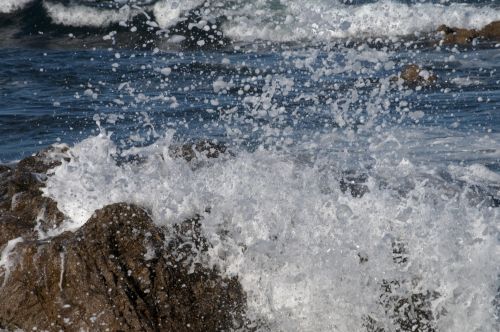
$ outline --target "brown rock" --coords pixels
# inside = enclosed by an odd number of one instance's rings
[[[215,270],[196,264],[195,253],[203,252],[208,244],[200,237],[198,217],[177,227],[175,232],[166,238],[162,229],[156,227],[143,209],[125,204],[114,204],[97,211],[87,223],[75,233],[65,233],[44,242],[27,239],[17,245],[14,252],[18,262],[11,268],[9,278],[0,281],[6,283],[0,290],[0,326],[30,330],[34,329],[53,331],[103,330],[121,331],[220,331],[243,327],[245,296],[236,278],[222,278]]]
[[[399,77],[403,80],[405,84],[412,86],[427,86],[435,84],[437,80],[437,76],[431,72],[423,69],[417,65],[413,64],[409,64],[403,68]]]
[[[446,45],[455,45],[453,44],[463,45],[468,44],[472,42],[474,38],[476,38],[480,36],[479,32],[474,29],[470,29],[452,28],[445,25],[441,25],[436,31],[441,32],[445,35],[443,35],[442,43]]]
[[[500,40],[500,21],[495,21],[483,27],[481,30],[470,29],[466,29],[451,27],[444,25],[438,27],[437,31],[442,33],[443,37],[440,43],[447,45],[467,45],[471,43],[475,38],[479,38],[487,40]]]
[[[0,220],[7,219],[12,220],[12,218],[17,219],[24,225],[31,225],[32,228],[39,224],[40,229],[45,231],[59,224],[64,218],[63,214],[57,209],[57,204],[51,199],[46,197],[42,197],[42,188],[47,177],[47,172],[52,168],[60,164],[60,160],[64,157],[65,148],[53,147],[21,160],[14,169],[4,166],[0,166]],[[0,239],[5,238],[4,234]]]
[[[481,36],[488,39],[495,40],[500,40],[500,21],[495,21],[485,26],[480,32]]]

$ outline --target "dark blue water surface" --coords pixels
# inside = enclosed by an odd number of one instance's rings
[[[312,36],[307,40],[288,42],[243,38],[239,41],[223,36],[225,29],[211,34],[189,25],[204,18],[197,9],[186,10],[180,23],[168,29],[170,35],[180,34],[186,39],[180,43],[165,43],[149,22],[135,18],[132,22],[106,26],[85,26],[85,16],[93,13],[70,12],[82,15],[82,26],[59,24],[48,13],[48,5],[58,3],[34,1],[29,5],[1,16],[0,81],[0,161],[7,162],[19,159],[55,142],[74,143],[96,132],[98,118],[100,125],[114,132],[113,137],[124,145],[148,144],[168,129],[174,129],[179,140],[214,138],[250,148],[266,145],[288,138],[296,142],[318,134],[344,130],[353,131],[360,137],[367,137],[378,124],[378,133],[385,128],[411,128],[430,140],[447,135],[472,142],[485,135],[495,138],[500,129],[500,53],[498,43],[483,40],[467,46],[437,46],[435,35],[427,30],[410,36],[367,36],[321,39]],[[390,87],[389,77],[397,76],[403,67],[413,62],[437,75],[437,84],[429,87]],[[458,146],[447,146],[451,161],[476,161],[484,158],[468,147],[471,153],[455,156]],[[83,4],[90,7],[121,7],[124,3],[87,1],[79,2],[61,2],[67,8]],[[499,169],[497,152],[485,155],[483,162],[493,169]],[[494,1],[466,1],[477,6],[477,11],[497,7]],[[270,2],[269,10],[276,10],[276,20],[281,19],[286,7]],[[230,18],[215,18],[208,25],[226,24]],[[355,9],[363,5],[359,2],[345,2]],[[418,8],[420,2],[411,1],[409,9]],[[457,5],[457,2],[444,2],[445,6]],[[443,150],[426,152],[442,155]],[[137,4],[147,6],[153,2],[147,1]],[[294,84],[286,89],[286,79]],[[472,8],[464,18],[473,16]],[[160,71],[168,67],[168,76]],[[425,150],[414,150],[422,156]],[[344,118],[339,120],[339,108]],[[220,88],[217,82],[226,82]],[[372,56],[381,58],[374,62]]]

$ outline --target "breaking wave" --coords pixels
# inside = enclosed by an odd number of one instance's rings
[[[337,38],[392,37],[424,33],[433,31],[441,24],[471,28],[479,28],[493,21],[500,19],[500,8],[487,2],[482,4],[473,4],[453,3],[449,4],[423,3],[404,3],[393,0],[382,0],[368,3],[346,4],[336,0],[320,0],[304,2],[296,0],[278,1],[255,1],[227,0],[220,2],[197,0],[177,1],[173,0],[151,1],[110,1],[106,2],[84,1],[27,0],[17,1],[7,0],[0,8],[0,13],[14,13],[38,3],[37,11],[43,11],[53,24],[70,27],[108,28],[116,25],[134,29],[134,21],[139,15],[147,21],[146,29],[156,29],[168,36],[170,28],[191,18],[185,35],[195,27],[206,32],[221,30],[224,35],[236,41],[246,41],[263,40],[282,42],[305,40],[329,40]]]
[[[318,159],[308,160],[296,152],[244,151],[215,160],[205,160],[197,167],[170,156],[169,149],[173,143],[171,132],[151,146],[120,150],[105,132],[87,139],[70,149],[71,160],[57,167],[47,183],[46,194],[58,201],[58,207],[70,218],[59,232],[82,226],[94,210],[115,202],[127,202],[146,207],[157,224],[167,226],[197,214],[202,214],[204,234],[213,245],[208,258],[228,275],[238,275],[247,294],[250,318],[264,320],[272,331],[361,331],[367,320],[386,327],[391,326],[390,315],[380,301],[383,282],[399,284],[396,296],[405,299],[424,294],[424,310],[432,311],[430,327],[444,331],[494,331],[498,323],[495,319],[493,301],[498,285],[499,265],[493,264],[498,254],[498,229],[494,222],[500,218],[499,208],[492,209],[488,197],[473,190],[477,184],[499,183],[498,175],[479,165],[465,167],[453,166],[441,170],[417,166],[406,158],[388,166],[382,149],[372,143],[371,149],[380,159],[366,176],[353,180],[366,188],[360,198],[342,187],[341,172],[334,166],[343,153],[321,153],[325,146],[318,146]],[[126,157],[137,156],[137,161],[119,165],[116,156]]]

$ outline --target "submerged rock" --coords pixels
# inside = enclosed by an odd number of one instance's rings
[[[237,279],[221,277],[216,270],[204,267],[195,261],[190,250],[203,250],[202,241],[196,231],[196,221],[188,221],[166,240],[163,230],[153,224],[146,211],[136,206],[124,204],[113,204],[95,212],[91,219],[76,233],[67,232],[46,241],[38,241],[29,237],[18,242],[11,257],[12,262],[8,276],[3,275],[3,286],[0,290],[0,326],[12,329],[19,328],[27,330],[33,329],[55,331],[104,330],[121,331],[220,331],[242,327],[245,296]]]
[[[441,43],[445,45],[452,45],[456,44],[461,45],[465,45],[470,43],[476,38],[480,36],[478,31],[474,29],[453,28],[445,25],[442,25],[438,27],[437,31],[443,34],[443,39],[442,37]]]
[[[212,158],[218,158],[227,152],[227,147],[220,143],[212,141],[207,140],[203,140],[196,143],[188,144],[190,143],[179,146],[175,146],[170,149],[170,155],[174,158],[182,158],[189,162],[198,158],[199,156],[211,159]]]
[[[385,314],[385,319],[390,321],[392,325],[396,326],[396,331],[405,332],[433,332],[438,331],[436,325],[436,319],[439,313],[434,311],[433,302],[442,295],[433,290],[420,289],[418,286],[419,282],[418,277],[411,280],[382,280],[381,287],[381,293],[379,299],[379,304]],[[408,263],[408,252],[407,245],[401,240],[395,239],[392,243],[392,255],[394,263],[404,269]],[[363,325],[367,332],[383,332],[387,331],[383,324],[374,317],[376,316],[367,315],[364,319]]]
[[[437,76],[433,73],[427,70],[426,70],[415,64],[409,64],[404,67],[401,72],[399,78],[403,80],[404,83],[411,86],[430,86],[435,84],[437,80]]]
[[[447,25],[442,25],[438,27],[437,31],[443,34],[442,38],[441,43],[445,45],[466,45],[472,43],[473,39],[479,38],[487,40],[500,40],[500,21],[495,21],[485,26],[481,30],[471,29],[467,29],[445,26]]]

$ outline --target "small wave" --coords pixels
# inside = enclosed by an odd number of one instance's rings
[[[139,14],[143,13],[149,22],[142,29],[169,29],[188,20],[187,29],[181,33],[189,36],[193,27],[207,31],[217,30],[234,41],[251,42],[257,40],[280,42],[291,42],[303,40],[324,41],[341,38],[397,37],[430,32],[435,30],[441,24],[466,28],[479,28],[495,20],[500,20],[500,8],[482,4],[468,4],[454,3],[446,5],[431,3],[408,4],[392,0],[383,0],[372,3],[348,5],[338,1],[322,0],[304,3],[298,0],[276,1],[257,1],[227,0],[213,3],[202,0],[175,1],[177,0],[99,2],[88,1],[70,2],[58,2],[54,0],[38,0],[44,5],[39,7],[56,25],[74,27],[105,28],[120,24],[125,26]],[[35,0],[7,0],[0,9],[1,13],[9,13],[24,8]]]
[[[442,5],[429,3],[410,5],[394,1],[384,1],[356,6],[350,6],[339,4],[333,5],[328,1],[305,3],[301,1],[288,1],[286,6],[278,16],[275,12],[266,13],[263,8],[246,9],[243,14],[236,11],[225,13],[234,17],[225,24],[224,29],[225,34],[232,39],[250,41],[257,39],[277,41],[281,42],[313,39],[326,40],[338,38],[389,37],[402,36],[433,31],[441,24],[466,28],[479,28],[495,20],[500,19],[500,10],[487,7],[460,4]]]

